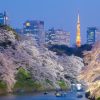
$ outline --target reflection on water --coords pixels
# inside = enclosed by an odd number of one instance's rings
[[[84,98],[77,98],[77,97],[75,92],[68,92],[65,97],[57,97],[53,94],[55,93],[50,93],[46,95],[42,94],[43,93],[35,94],[26,94],[22,95],[24,94],[16,95],[12,95],[2,96],[1,95],[0,100],[88,100],[84,97],[84,93],[82,93],[83,97]]]

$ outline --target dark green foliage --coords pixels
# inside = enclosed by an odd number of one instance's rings
[[[0,89],[6,89],[7,87],[6,83],[2,81],[0,81]]]
[[[16,79],[17,81],[14,87],[14,90],[21,89],[22,89],[26,91],[39,90],[43,89],[42,88],[41,84],[37,82],[36,82],[33,80],[32,79],[31,74],[29,72],[22,68],[19,68],[19,70],[16,76]]]
[[[6,93],[7,87],[6,83],[2,81],[0,81],[0,94],[2,94]]]
[[[16,79],[20,81],[20,80],[23,81],[31,78],[31,77],[30,73],[26,71],[26,70],[21,67],[18,69],[18,72],[16,78]]]
[[[68,88],[65,82],[66,81],[60,80],[58,81],[58,85],[59,85],[61,89],[67,89]]]
[[[92,49],[92,46],[87,44],[84,45],[83,44],[80,48],[74,47],[68,47],[65,45],[51,45],[47,47],[52,51],[56,52],[58,54],[56,55],[60,55],[67,54],[69,56],[73,55],[81,57],[83,57],[83,51],[87,50],[88,51]]]
[[[100,97],[98,97],[97,100],[100,100]]]

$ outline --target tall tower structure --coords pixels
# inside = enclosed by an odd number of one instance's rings
[[[76,46],[79,47],[81,46],[81,39],[80,26],[80,17],[78,12],[78,18],[77,23],[77,27],[76,40]]]

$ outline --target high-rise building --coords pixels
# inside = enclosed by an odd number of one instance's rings
[[[60,29],[56,30],[56,39],[55,43],[61,45],[65,45],[69,46],[70,44],[70,33],[68,32],[66,32]]]
[[[96,40],[96,27],[88,27],[87,32],[87,44],[94,44]]]
[[[53,28],[51,29],[46,32],[46,44],[51,44],[64,45],[70,46],[70,33],[67,32],[62,30],[63,29],[56,29],[56,30]]]
[[[55,30],[56,29],[52,28],[48,30],[45,35],[45,40],[46,44],[54,44],[54,43],[56,39]]]
[[[78,12],[78,16],[77,27],[76,40],[76,46],[79,47],[81,46],[81,38],[80,25],[80,17]]]
[[[34,37],[33,38],[37,43],[38,44],[40,45],[45,43],[45,37],[44,26],[44,22],[43,21],[31,20],[32,21],[29,20],[24,23],[23,33],[27,35],[28,36]]]
[[[96,32],[96,41],[100,41],[100,31],[99,28]]]
[[[8,23],[8,18],[6,12],[2,13],[0,13],[0,25],[7,25]]]

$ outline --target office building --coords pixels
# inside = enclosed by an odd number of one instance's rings
[[[62,30],[63,29],[56,29],[56,31],[53,27],[52,29],[48,30],[48,32],[46,32],[46,44],[51,44],[64,45],[70,46],[70,33],[67,32]]]
[[[25,35],[33,37],[34,41],[36,41],[38,45],[44,44],[45,42],[45,37],[44,26],[44,22],[43,21],[31,20],[32,21],[29,20],[25,22],[24,25],[23,32]]]
[[[0,13],[0,25],[7,25],[8,23],[8,18],[6,12],[2,13]]]
[[[94,44],[96,40],[96,27],[88,27],[87,32],[87,44]]]
[[[53,28],[51,29],[50,29],[46,32],[45,36],[45,40],[46,44],[54,44],[55,40],[56,40],[55,33],[55,29]]]

